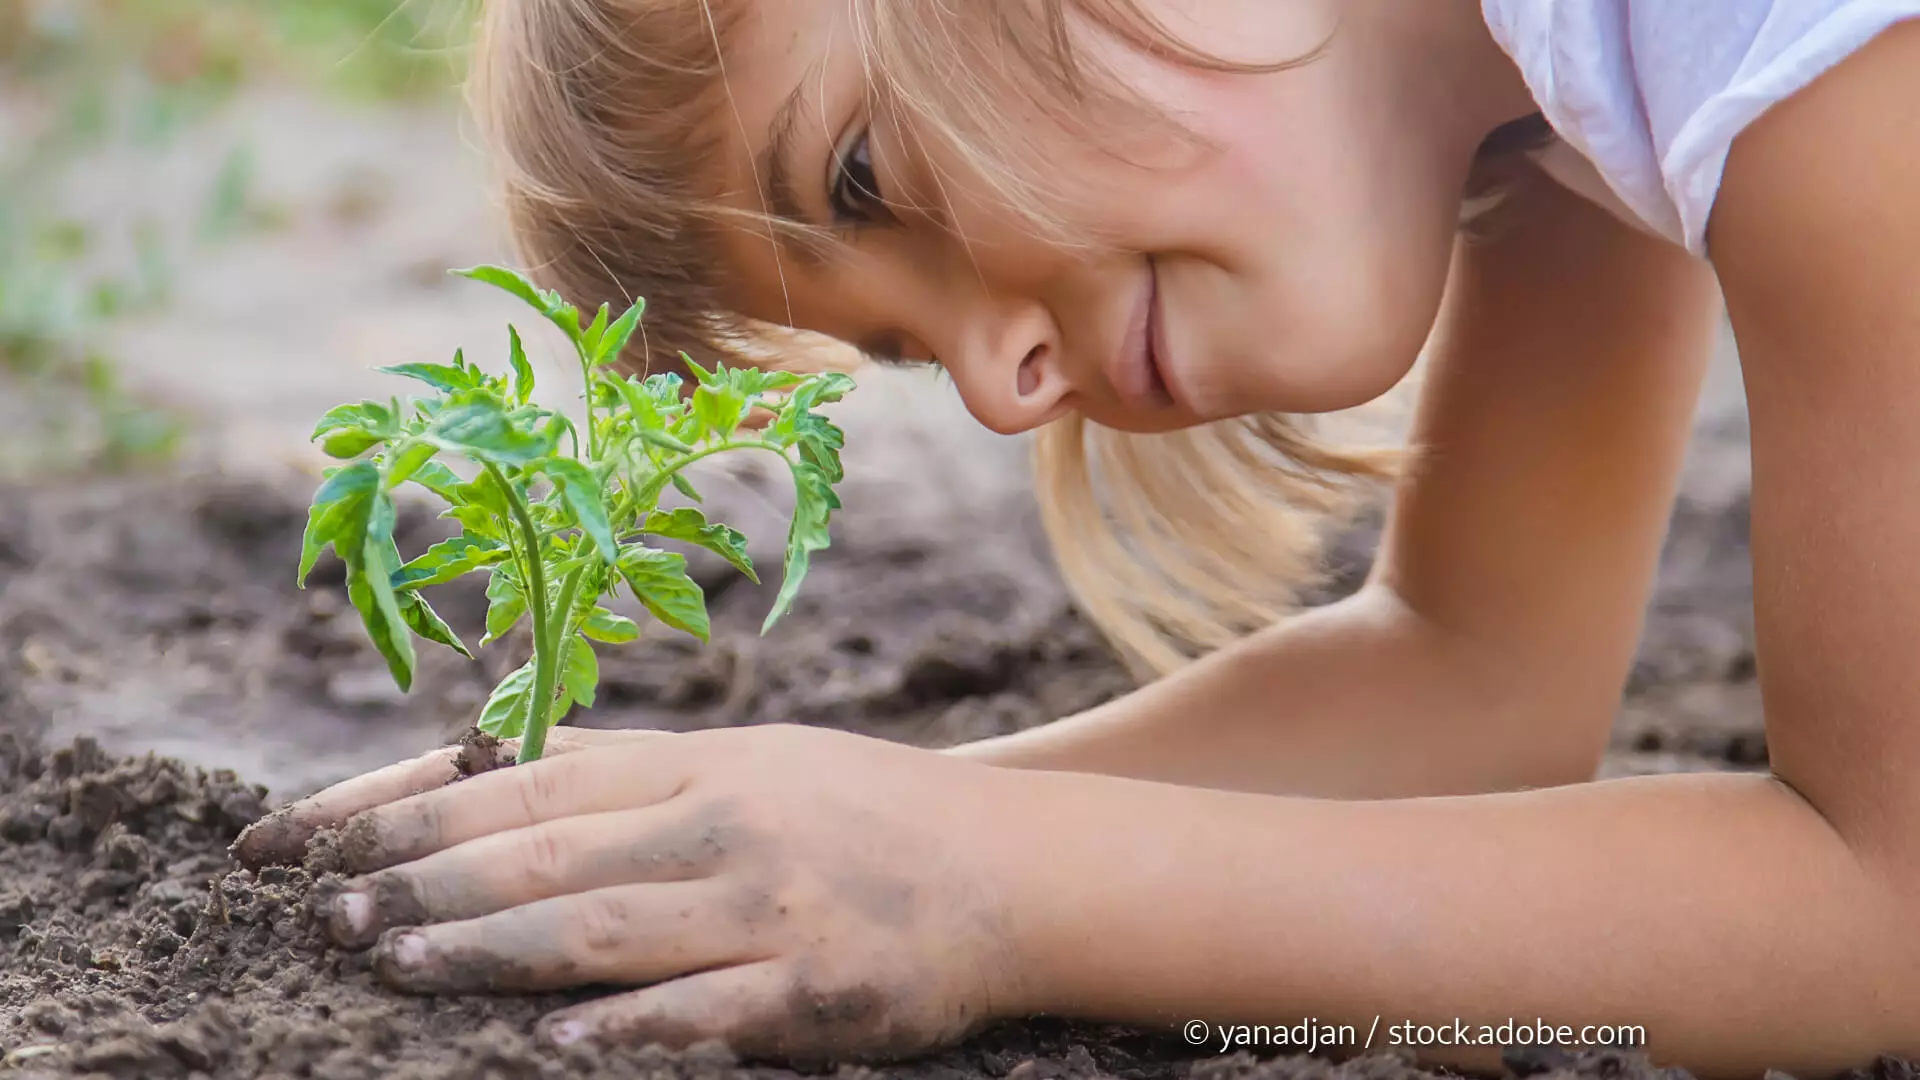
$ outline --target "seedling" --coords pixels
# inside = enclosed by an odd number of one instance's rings
[[[696,503],[701,499],[682,471],[695,462],[729,450],[776,453],[789,466],[797,492],[780,591],[761,629],[764,634],[791,607],[813,552],[828,547],[828,517],[839,505],[841,430],[813,411],[853,388],[844,373],[797,374],[685,363],[698,380],[689,400],[678,375],[624,376],[612,366],[640,323],[643,300],[610,322],[607,304],[585,325],[577,308],[508,269],[486,266],[455,272],[520,297],[561,330],[576,349],[585,390],[585,426],[533,403],[534,375],[516,328],[509,327],[510,374],[491,377],[456,353],[450,365],[418,363],[378,369],[427,385],[430,397],[342,405],[323,416],[313,435],[327,454],[348,463],[329,468],[311,506],[298,573],[302,588],[322,550],[330,545],[346,567],[349,596],[402,691],[410,690],[415,666],[414,635],[473,657],[461,639],[430,607],[420,590],[478,572],[488,574],[485,645],[530,620],[534,654],[494,689],[477,724],[491,735],[520,738],[519,762],[540,758],[547,730],[578,704],[592,706],[600,673],[590,641],[620,644],[638,638],[639,626],[601,605],[624,584],[652,616],[705,642],[710,630],[703,591],[687,574],[685,556],[647,545],[648,536],[687,542],[712,551],[757,583],[744,535],[690,507],[660,509],[657,503],[669,484]],[[394,489],[411,482],[446,502],[460,534],[403,563],[394,540]],[[741,425],[759,407],[773,416],[758,432]],[[471,462],[469,480],[438,459],[444,454]]]

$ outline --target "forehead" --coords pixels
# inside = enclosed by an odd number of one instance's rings
[[[741,5],[729,27],[723,53],[726,91],[717,121],[727,129],[720,133],[722,204],[739,214],[722,231],[720,246],[725,299],[744,315],[775,322],[795,322],[794,278],[808,263],[791,244],[776,244],[777,228],[761,216],[799,221],[799,208],[776,196],[775,185],[807,192],[825,179],[814,175],[815,167],[826,168],[825,146],[840,118],[833,112],[859,73],[849,0],[760,0]],[[775,160],[770,153],[776,140],[799,150]]]

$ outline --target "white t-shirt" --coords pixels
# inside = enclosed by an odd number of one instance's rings
[[[1514,61],[1559,141],[1539,153],[1542,166],[1560,182],[1611,209],[1625,220],[1704,257],[1706,229],[1731,144],[1747,125],[1898,21],[1920,16],[1920,0],[1482,0],[1483,14],[1497,43]]]

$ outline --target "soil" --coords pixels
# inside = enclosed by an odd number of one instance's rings
[[[415,999],[376,986],[361,957],[327,949],[311,916],[310,891],[327,866],[323,841],[303,868],[236,871],[226,846],[276,800],[231,769],[203,769],[166,755],[124,756],[101,747],[161,741],[198,760],[256,760],[284,797],[459,735],[491,681],[515,663],[522,641],[491,645],[477,662],[429,652],[413,695],[390,690],[328,563],[303,593],[287,572],[305,514],[301,490],[209,473],[0,492],[0,759],[0,1057],[21,1077],[427,1077],[797,1076],[792,1070],[739,1064],[721,1048],[546,1051],[529,1038],[532,1022],[566,997]],[[885,515],[854,516],[840,532],[790,621],[760,637],[768,591],[709,563],[695,565],[711,596],[716,634],[708,648],[664,633],[604,654],[603,698],[579,723],[681,729],[776,720],[827,724],[923,745],[943,745],[1036,724],[1126,691],[1131,682],[1059,590],[1002,553],[1039,542],[1030,517],[978,519],[938,540],[891,528]],[[1670,568],[1607,771],[1764,767],[1748,635],[1738,616],[1704,601],[1744,551],[1743,500],[1706,507],[1681,503],[1669,549]],[[1201,1056],[1176,1034],[1042,1020],[1003,1024],[948,1052],[880,1069],[839,1066],[845,1077],[1198,1078],[1425,1075],[1404,1060]],[[1613,1077],[1656,1075],[1632,1054],[1561,1058],[1516,1050],[1508,1070]],[[484,599],[458,582],[433,598],[453,626],[477,626]],[[403,549],[433,542],[440,524],[416,506],[401,515]],[[1348,585],[1365,569],[1366,534],[1344,545]],[[1860,1075],[1909,1077],[1910,1066],[1888,1060]]]

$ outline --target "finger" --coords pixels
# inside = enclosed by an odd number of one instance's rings
[[[541,1021],[540,1037],[557,1046],[590,1042],[639,1046],[657,1043],[679,1050],[707,1040],[722,1040],[736,1055],[780,1060],[827,1059],[857,1053],[864,1058],[900,1057],[922,1051],[939,1039],[895,1018],[889,999],[871,985],[835,992],[820,992],[794,973],[792,965],[779,961],[763,961],[701,972],[640,990],[600,999],[552,1013]]]
[[[763,936],[742,923],[736,906],[725,902],[725,889],[713,878],[691,881],[622,886],[560,896],[470,920],[387,932],[373,951],[374,970],[389,986],[412,993],[463,994],[488,992],[552,990],[592,983],[643,984],[721,965],[757,960],[756,939]]]
[[[490,835],[350,881],[324,907],[329,934],[342,948],[365,948],[391,928],[467,920],[555,897],[623,885],[691,880],[713,874],[729,851],[725,827],[703,816],[697,820],[673,810],[673,800],[637,810],[572,816]]]
[[[266,865],[294,865],[302,861],[308,843],[320,829],[334,827],[361,811],[446,786],[464,773],[456,763],[468,750],[455,744],[348,779],[269,813],[243,831],[231,848],[232,855],[247,869],[257,870]],[[591,745],[603,745],[629,733],[580,729],[555,729],[549,736],[547,754],[562,754]],[[500,742],[501,764],[510,763],[518,750],[518,740],[504,740]]]
[[[656,732],[626,732],[619,745],[595,746],[596,753],[543,756],[539,761],[477,775],[460,784],[421,792],[356,813],[341,829],[339,849],[348,869],[362,874],[415,860],[475,839],[564,817],[635,809],[666,800],[685,784],[679,755],[669,752],[674,736]]]

